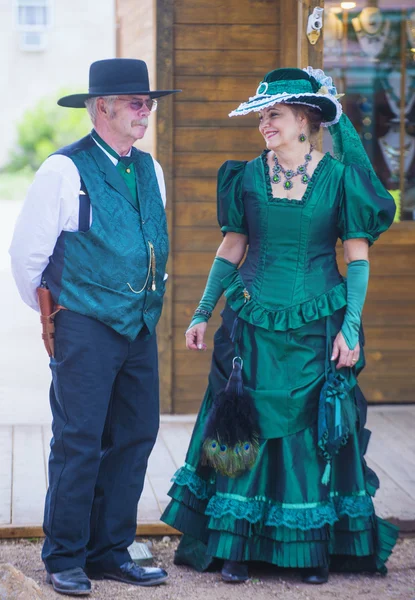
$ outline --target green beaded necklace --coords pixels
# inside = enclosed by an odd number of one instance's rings
[[[274,183],[279,183],[281,180],[281,174],[284,176],[285,180],[283,184],[284,189],[290,190],[293,186],[292,178],[298,175],[301,175],[301,182],[306,185],[310,182],[310,177],[307,172],[307,167],[312,158],[311,154],[314,148],[312,144],[310,147],[309,153],[304,156],[305,161],[302,165],[298,166],[296,171],[289,169],[285,169],[279,162],[277,157],[274,152],[274,159],[273,174],[270,180]]]

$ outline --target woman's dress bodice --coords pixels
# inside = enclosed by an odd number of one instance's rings
[[[309,322],[331,314],[346,304],[346,285],[338,269],[335,248],[337,239],[366,238],[371,245],[392,223],[395,209],[393,200],[374,174],[357,166],[345,166],[327,153],[318,164],[302,198],[295,200],[273,198],[265,153],[250,162],[227,161],[218,172],[218,219],[223,233],[232,231],[248,235],[249,247],[245,261],[237,271],[222,281],[229,306],[238,313],[239,317],[257,326],[270,330],[296,329]]]

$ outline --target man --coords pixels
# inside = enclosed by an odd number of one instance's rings
[[[37,309],[36,289],[41,286],[49,289],[56,307],[54,349],[50,364],[52,375],[50,399],[53,418],[48,490],[46,499],[44,521],[45,541],[42,554],[48,580],[57,592],[75,595],[88,595],[91,590],[90,578],[107,578],[142,586],[156,585],[165,581],[168,575],[163,569],[142,569],[133,563],[127,549],[135,538],[137,506],[142,490],[148,458],[156,439],[159,421],[159,386],[155,327],[160,316],[164,292],[168,242],[165,212],[165,187],[161,167],[151,156],[133,147],[134,142],[144,136],[151,111],[156,108],[157,98],[180,90],[150,91],[146,63],[133,59],[108,59],[91,64],[89,93],[67,96],[57,101],[60,106],[81,108],[86,106],[94,126],[91,134],[49,157],[40,168],[29,191],[16,227],[10,250],[13,274],[23,301]]]

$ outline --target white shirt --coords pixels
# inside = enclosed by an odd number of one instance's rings
[[[40,285],[42,273],[48,264],[61,231],[78,231],[79,210],[80,176],[78,169],[69,157],[62,155],[52,155],[41,165],[29,189],[20,214],[17,220],[9,252],[11,259],[12,273],[21,297],[25,303],[35,310],[39,310],[37,301],[36,288]],[[166,192],[163,172],[159,163],[153,158],[157,179],[164,206],[166,205]],[[119,162],[94,140],[101,149],[115,165]],[[91,206],[90,223],[93,217]]]

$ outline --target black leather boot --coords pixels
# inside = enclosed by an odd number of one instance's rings
[[[120,566],[115,570],[109,572],[105,571],[95,574],[92,578],[105,579],[110,579],[138,586],[154,586],[164,583],[168,578],[168,574],[164,569],[152,567],[143,567],[136,565],[133,561],[129,561]]]
[[[304,583],[313,584],[322,584],[327,583],[329,576],[329,571],[328,567],[319,567],[317,568],[303,569],[302,580]]]
[[[91,593],[91,583],[90,581],[81,567],[77,567],[54,573],[47,573],[47,582],[51,584],[56,592],[64,594],[77,596],[88,595]]]
[[[221,572],[222,580],[228,583],[243,583],[249,579],[248,569],[246,564],[241,562],[233,561],[225,561]]]

